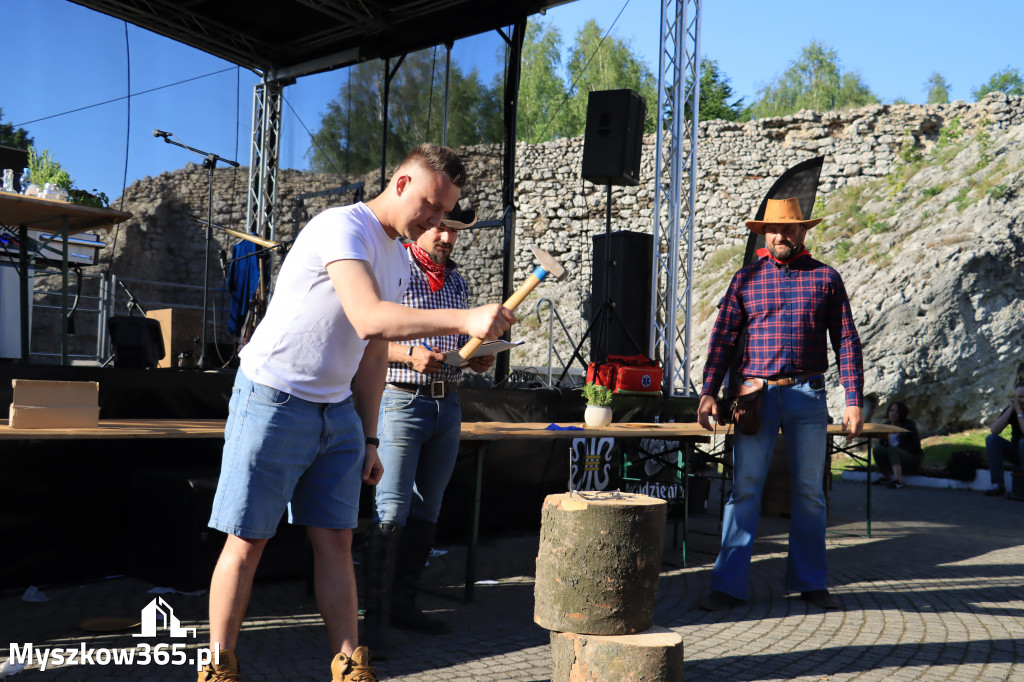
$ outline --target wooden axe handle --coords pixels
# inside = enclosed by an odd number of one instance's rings
[[[504,303],[504,307],[514,311],[519,304],[524,300],[541,281],[541,277],[538,276],[535,270],[524,282]],[[465,360],[468,360],[484,341],[478,338],[473,338],[459,351],[459,355]]]

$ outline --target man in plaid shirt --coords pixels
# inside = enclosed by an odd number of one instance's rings
[[[444,492],[456,462],[461,430],[461,405],[457,391],[461,370],[445,363],[443,353],[460,349],[471,339],[467,334],[433,336],[407,342],[389,342],[387,380],[382,400],[377,433],[381,441],[378,451],[385,471],[376,489],[375,521],[370,530],[364,567],[364,589],[365,603],[364,636],[378,659],[387,655],[387,630],[391,626],[431,635],[449,631],[444,622],[420,612],[415,603],[418,582],[432,546]],[[476,223],[475,212],[456,207],[442,219],[441,225],[425,232],[416,241],[407,245],[411,272],[410,283],[401,303],[419,309],[466,309],[469,304],[469,288],[450,257],[460,230]],[[494,362],[493,354],[469,359],[468,366],[479,373],[488,370]]]
[[[821,220],[803,220],[798,199],[768,200],[764,221],[747,221],[748,228],[765,237],[766,249],[759,250],[760,259],[736,272],[722,301],[712,334],[698,411],[698,421],[710,431],[710,418],[720,421],[715,397],[728,371],[741,330],[746,326],[747,340],[738,370],[744,380],[765,379],[760,408],[761,424],[756,434],[735,433],[733,487],[724,512],[721,549],[712,572],[711,593],[699,605],[707,611],[723,610],[741,603],[747,598],[750,560],[757,527],[761,496],[779,428],[783,431],[793,484],[793,493],[786,588],[820,609],[839,609],[839,603],[827,590],[825,538],[826,504],[823,487],[828,417],[823,373],[827,370],[827,337],[836,353],[846,401],[843,423],[850,439],[862,432],[863,375],[861,347],[842,279],[834,269],[811,258],[803,243],[806,232]]]

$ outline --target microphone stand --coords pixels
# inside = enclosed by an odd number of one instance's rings
[[[144,318],[148,315],[146,311],[132,293],[127,287],[122,280],[118,280],[118,284],[123,288],[129,299],[126,305],[126,307],[129,312],[129,317],[133,317],[137,309]]]
[[[208,217],[206,223],[205,240],[203,303],[201,327],[201,348],[197,366],[200,370],[209,369],[209,363],[206,355],[207,349],[207,322],[208,306],[210,243],[212,239],[212,229],[213,175],[217,162],[221,161],[233,167],[239,167],[239,163],[219,156],[210,152],[205,152],[171,139],[172,134],[154,129],[154,137],[162,137],[165,142],[182,148],[204,157],[203,166],[208,172]]]

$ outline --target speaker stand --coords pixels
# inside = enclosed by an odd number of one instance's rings
[[[586,340],[592,336],[599,323],[599,334],[597,338],[601,340],[607,358],[608,329],[609,318],[621,324],[623,329],[632,345],[638,353],[644,354],[632,333],[617,315],[614,303],[611,299],[610,292],[610,273],[606,272],[606,276],[603,279],[602,304],[592,315],[589,325],[578,343],[574,348],[572,354],[572,359],[579,359],[585,370],[589,367],[580,357],[579,352]],[[605,258],[604,262],[606,270],[614,266],[611,255],[611,221],[612,199],[612,184],[609,180],[606,184],[606,210],[604,254]],[[568,373],[571,361],[559,377],[559,386]]]

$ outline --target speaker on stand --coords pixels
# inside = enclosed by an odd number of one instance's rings
[[[650,312],[652,290],[653,236],[646,232],[616,231],[609,234],[593,235],[593,260],[592,291],[607,291],[605,303],[611,311],[600,332],[594,332],[591,343],[591,361],[602,361],[609,355],[648,355],[651,335]],[[610,261],[604,260],[609,252],[613,254]]]
[[[646,109],[644,98],[630,89],[603,91],[593,91],[589,93],[582,166],[582,177],[596,184],[634,186],[639,183],[643,131]]]
[[[594,284],[593,299],[601,302],[593,312],[589,326],[573,352],[575,358],[586,339],[598,328],[596,340],[592,340],[591,360],[603,360],[611,349],[608,344],[610,321],[616,322],[614,328],[621,326],[614,302],[611,297],[610,276],[598,277],[598,272],[607,273],[612,264],[611,207],[611,189],[613,185],[636,186],[639,182],[643,130],[646,111],[646,105],[642,96],[628,88],[620,90],[593,91],[589,93],[582,166],[582,178],[596,184],[604,184],[606,188],[606,220],[603,247],[603,268],[600,264],[598,254],[598,238],[594,239]],[[631,353],[647,353],[648,347],[639,348],[640,338],[629,345],[637,349]],[[565,368],[559,380],[564,379],[569,369]],[[650,271],[648,266],[647,284],[649,288]],[[648,264],[652,255],[648,249]],[[649,329],[646,334],[649,340]]]

